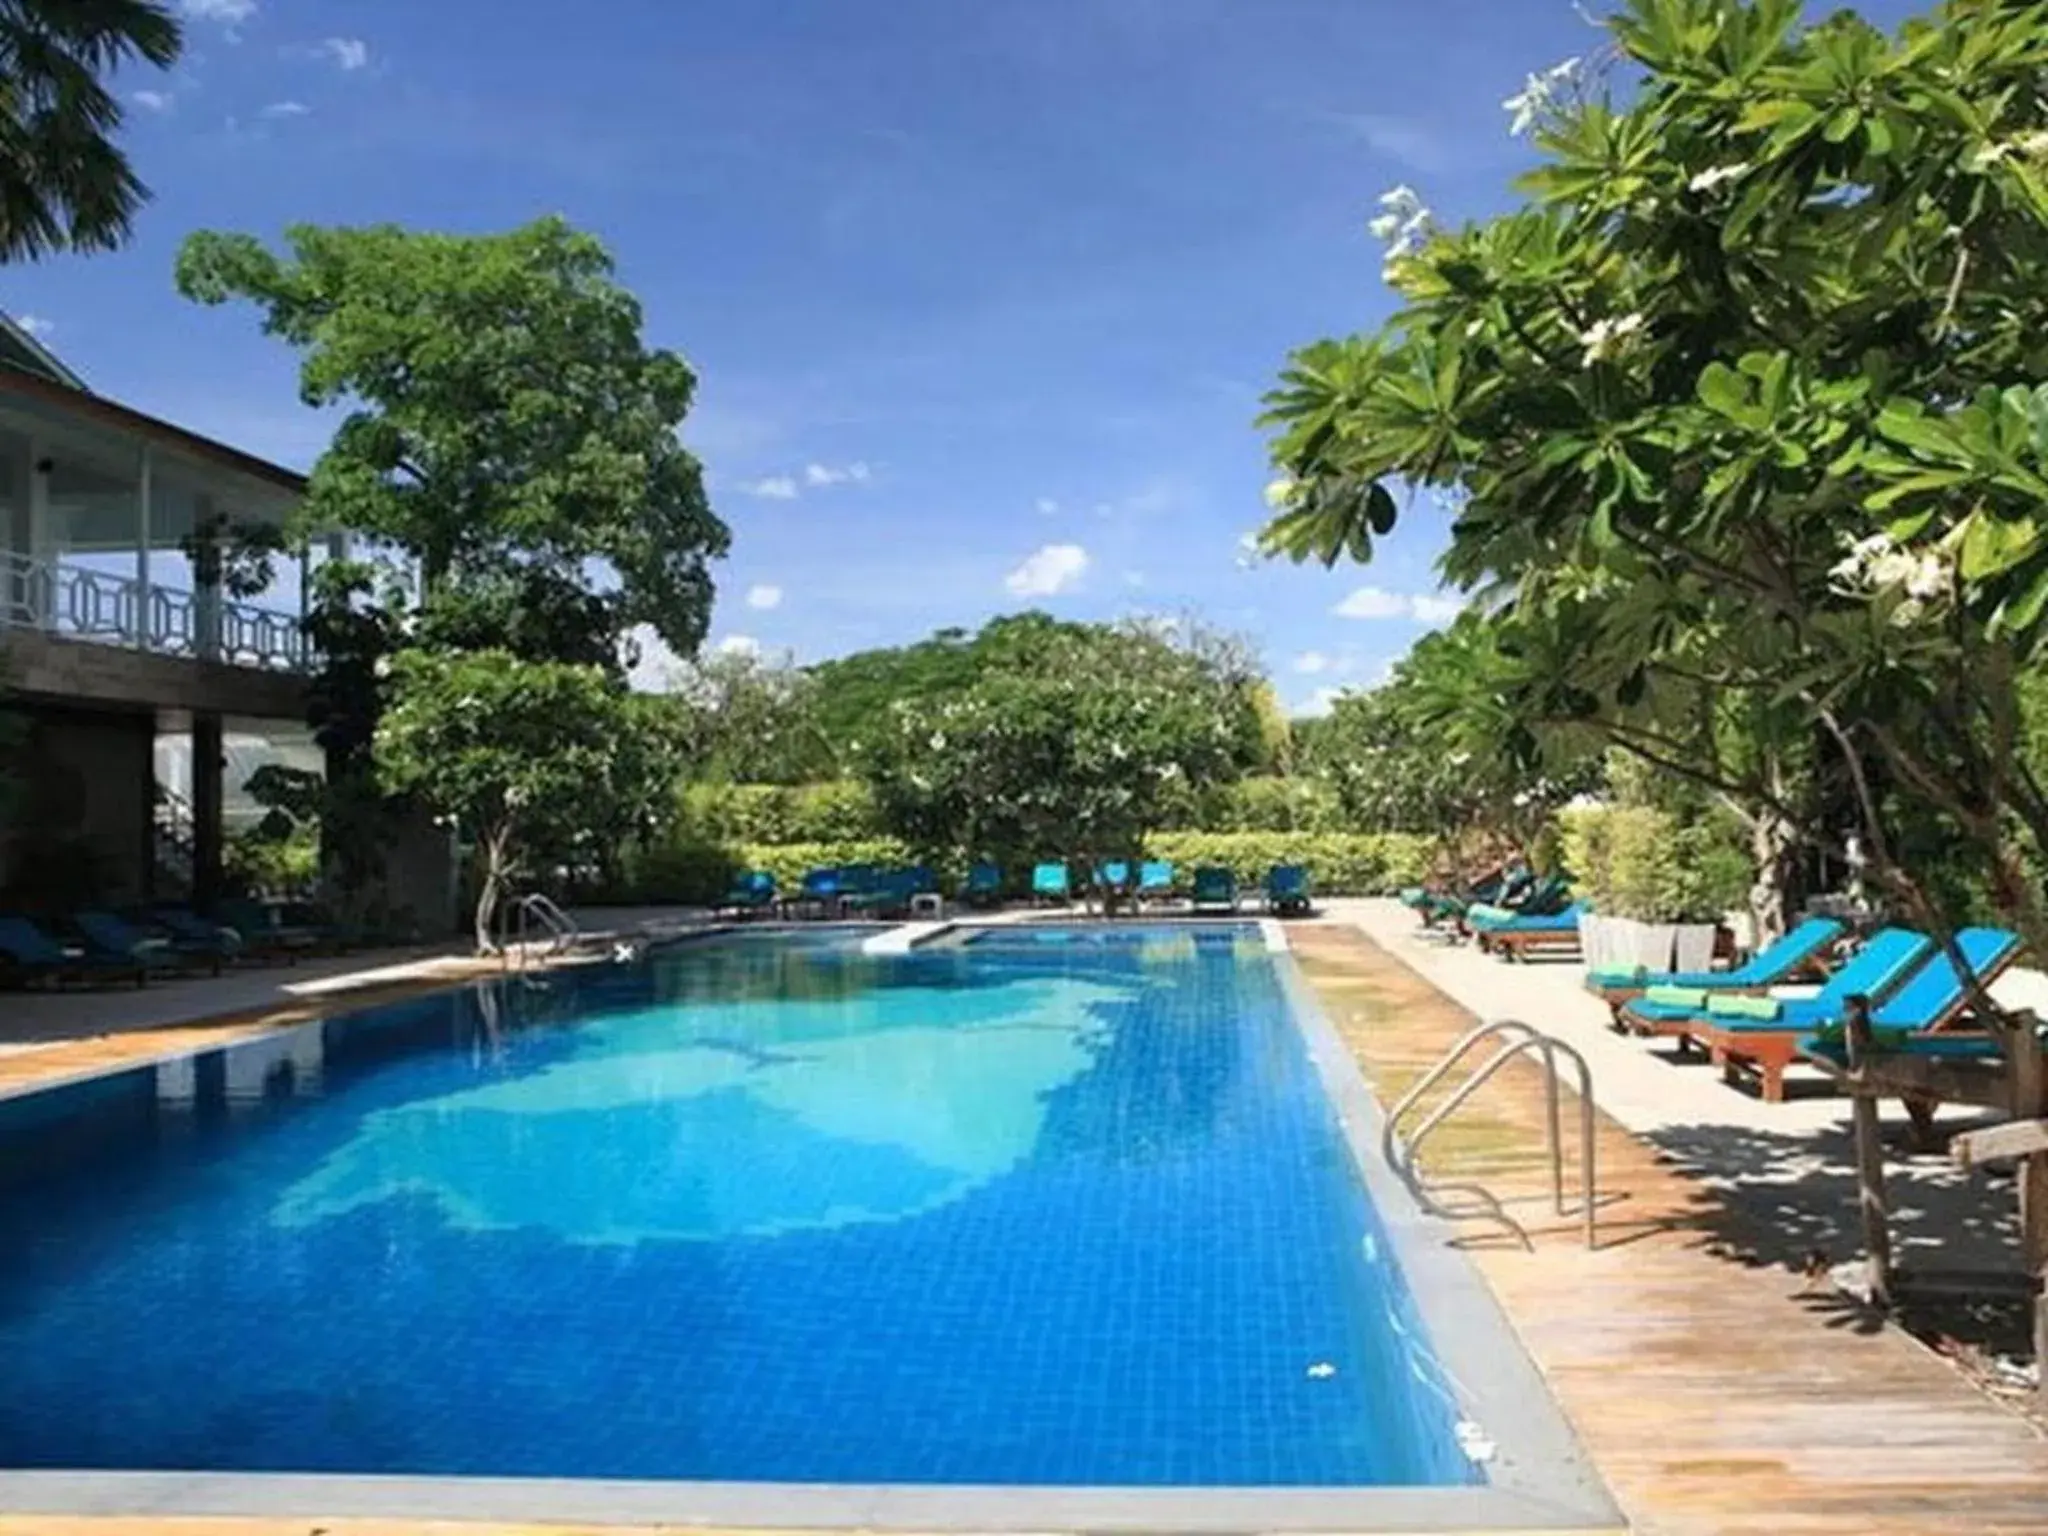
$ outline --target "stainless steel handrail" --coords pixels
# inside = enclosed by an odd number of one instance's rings
[[[528,937],[536,924],[548,933],[550,940],[547,951],[550,956],[559,954],[579,942],[582,937],[580,926],[554,900],[539,892],[526,892],[513,902],[508,923],[507,943],[504,950],[505,964],[509,967],[515,954],[523,968]]]
[[[1462,1218],[1475,1213],[1441,1205],[1423,1184],[1415,1161],[1420,1147],[1430,1134],[1510,1061],[1532,1052],[1542,1055],[1546,1081],[1546,1114],[1554,1206],[1558,1215],[1569,1214],[1564,1193],[1561,1102],[1557,1057],[1561,1052],[1575,1067],[1580,1113],[1581,1212],[1587,1246],[1595,1247],[1595,1122],[1591,1073],[1583,1055],[1568,1043],[1519,1020],[1505,1019],[1482,1023],[1466,1033],[1389,1111],[1382,1129],[1382,1154],[1422,1203],[1438,1214]],[[1483,1040],[1509,1037],[1440,1104],[1425,1117],[1404,1145],[1399,1137],[1400,1121]],[[1533,1246],[1524,1225],[1507,1213],[1498,1199],[1477,1183],[1445,1186],[1481,1196],[1481,1214],[1511,1227],[1526,1246]]]

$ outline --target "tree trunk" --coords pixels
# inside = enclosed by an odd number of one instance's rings
[[[1789,899],[1790,860],[1797,841],[1796,829],[1782,818],[1767,810],[1759,810],[1750,822],[1751,850],[1758,872],[1749,893],[1749,908],[1754,927],[1753,940],[1758,949],[1784,933],[1790,925]]]
[[[503,893],[506,851],[509,845],[510,828],[495,828],[480,834],[477,853],[481,874],[477,904],[474,915],[474,934],[478,954],[491,954],[498,951],[493,929],[497,907]]]

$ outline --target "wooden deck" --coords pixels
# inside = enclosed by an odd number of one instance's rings
[[[2048,1443],[2028,1422],[1980,1393],[1935,1354],[1784,1268],[1759,1266],[1736,1256],[1768,1245],[1740,1240],[1740,1217],[1603,1116],[1598,1143],[1602,1246],[1587,1252],[1575,1221],[1550,1215],[1538,1069],[1518,1066],[1500,1076],[1432,1141],[1431,1167],[1483,1173],[1538,1236],[1533,1254],[1475,1222],[1469,1247],[1636,1531],[1664,1536],[1885,1536],[2048,1532]],[[1474,1021],[1469,1014],[1353,929],[1331,924],[1289,930],[1304,969],[1384,1103],[1398,1094]]]

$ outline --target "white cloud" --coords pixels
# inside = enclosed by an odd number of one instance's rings
[[[146,89],[133,92],[131,98],[137,105],[149,111],[159,113],[169,111],[175,100],[171,93]]]
[[[1365,586],[1355,590],[1335,606],[1334,612],[1337,616],[1361,620],[1383,620],[1409,617],[1412,603],[1406,595],[1389,592],[1373,586]]]
[[[322,41],[319,49],[331,58],[342,71],[351,72],[364,68],[369,61],[369,46],[359,38],[330,37]]]
[[[871,467],[863,461],[857,461],[840,468],[811,462],[804,471],[805,484],[815,488],[823,488],[846,483],[867,483],[871,477]]]
[[[739,489],[747,495],[773,500],[795,500],[800,494],[797,483],[793,477],[784,475],[767,477],[757,481],[740,485]]]
[[[1294,659],[1293,669],[1300,673],[1314,675],[1332,670],[1335,664],[1332,658],[1319,651],[1312,650],[1303,653]]]
[[[745,595],[745,602],[747,607],[758,610],[771,610],[780,606],[784,596],[783,590],[779,585],[769,584],[755,584],[748,589]]]
[[[40,338],[50,335],[55,329],[55,324],[46,318],[31,314],[22,314],[15,317],[16,324],[31,337]]]
[[[1071,588],[1082,576],[1089,566],[1089,557],[1081,546],[1073,544],[1049,544],[1036,551],[1005,578],[1005,586],[1012,595],[1020,597],[1052,596]]]
[[[181,8],[186,15],[198,19],[232,25],[249,20],[258,9],[257,0],[181,0]]]
[[[273,120],[303,116],[309,114],[311,109],[303,103],[293,100],[282,100],[265,105],[261,110],[260,117]]]
[[[1038,498],[1034,504],[1035,511],[1042,515],[1049,516],[1056,515],[1060,509],[1060,505],[1057,500],[1050,498]]]
[[[1333,611],[1337,616],[1360,620],[1408,619],[1430,625],[1441,624],[1455,618],[1465,608],[1464,600],[1456,595],[1396,593],[1370,585],[1355,590],[1338,603]]]
[[[750,636],[742,634],[734,634],[721,639],[711,647],[713,654],[723,656],[743,656],[757,658],[761,656],[763,649],[761,642]]]

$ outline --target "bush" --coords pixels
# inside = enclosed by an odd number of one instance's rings
[[[739,841],[729,843],[693,836],[676,835],[627,853],[617,887],[584,898],[626,903],[709,905],[718,902],[731,887],[734,876],[742,870],[764,870],[774,875],[781,891],[794,892],[809,869],[860,863],[888,865],[912,862],[903,843],[884,838],[821,842],[760,843]]]
[[[1183,880],[1199,865],[1221,865],[1233,869],[1242,884],[1256,884],[1275,863],[1295,863],[1307,866],[1314,890],[1321,895],[1378,894],[1421,882],[1432,847],[1429,839],[1401,834],[1251,832],[1158,832],[1146,841],[1148,856],[1173,861]]]
[[[874,801],[866,785],[857,780],[841,780],[791,786],[718,783],[697,783],[686,786],[679,797],[680,830],[689,836],[723,842],[783,844],[855,841],[885,836]]]
[[[1659,923],[1716,921],[1744,904],[1755,874],[1738,829],[1724,817],[1709,815],[1685,822],[1668,811],[1641,806],[1569,810],[1562,815],[1564,860],[1581,895],[1591,900],[1602,915]]]

